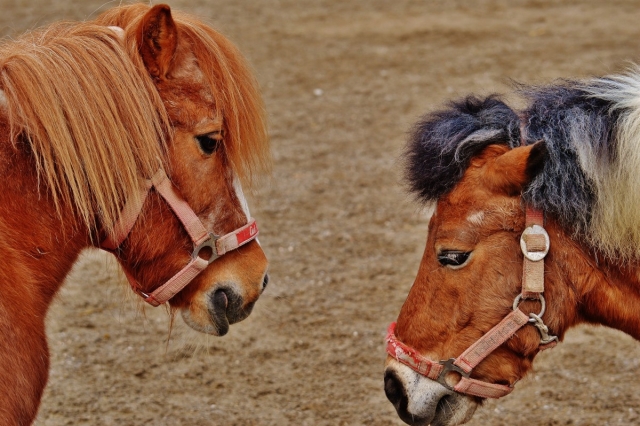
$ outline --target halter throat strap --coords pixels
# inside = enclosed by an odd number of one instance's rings
[[[115,226],[112,233],[101,243],[100,248],[113,253],[118,249],[130,233],[140,214],[145,201],[149,193],[153,188],[166,201],[189,235],[194,245],[194,249],[188,264],[166,282],[150,293],[143,292],[140,285],[130,273],[125,270],[125,274],[133,290],[152,306],[158,306],[165,303],[179,292],[210,264],[223,255],[255,239],[259,232],[256,221],[250,217],[247,224],[223,236],[218,236],[209,232],[169,179],[163,169],[161,169],[141,187],[139,196],[131,198],[125,205]],[[208,258],[201,257],[201,250],[204,256],[206,251],[211,251]]]
[[[548,252],[550,243],[548,235],[543,227],[544,217],[542,212],[528,207],[526,213],[526,228],[521,237],[521,246],[524,256],[522,291],[514,300],[513,309],[506,317],[463,352],[460,356],[446,360],[434,361],[422,355],[398,339],[395,333],[396,323],[392,323],[387,330],[386,343],[386,352],[401,363],[422,375],[438,382],[447,388],[459,393],[486,398],[499,398],[512,392],[513,386],[501,385],[470,378],[471,371],[485,358],[527,324],[531,324],[538,328],[541,338],[539,349],[543,350],[555,346],[559,338],[548,334],[548,329],[541,318],[545,310],[545,302],[542,294],[544,290],[544,258]],[[518,308],[519,303],[523,299],[539,299],[542,305],[540,313],[527,315]],[[451,373],[456,373],[461,377],[453,387],[445,380]],[[526,263],[533,262],[533,266]]]

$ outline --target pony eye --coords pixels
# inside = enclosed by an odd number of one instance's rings
[[[454,267],[461,267],[466,263],[470,256],[471,252],[454,251],[442,251],[438,256],[438,260],[440,264],[444,266]]]
[[[215,131],[207,134],[195,136],[195,138],[198,142],[200,148],[206,155],[210,155],[215,152],[222,141],[222,135],[221,131]]]

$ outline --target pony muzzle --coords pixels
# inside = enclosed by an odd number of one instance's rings
[[[173,305],[179,309],[184,320],[191,328],[204,333],[221,336],[228,333],[230,325],[241,321],[248,317],[269,280],[267,272],[268,264],[266,257],[257,242],[252,242],[237,250],[228,253],[210,265],[196,280],[188,291],[194,291],[185,298],[178,298]],[[252,271],[239,274],[238,271]]]
[[[384,377],[384,390],[388,399],[393,405],[400,419],[411,426],[451,426],[460,424],[469,419],[477,407],[477,403],[472,398],[460,394],[451,390],[435,380],[430,379],[420,375],[391,357],[387,362]]]
[[[230,325],[244,320],[252,311],[255,301],[251,301],[245,305],[243,297],[234,290],[233,287],[227,287],[225,286],[214,291],[209,297],[208,303],[209,309],[208,309],[211,320],[217,330],[217,335],[222,336],[226,334],[229,330]]]

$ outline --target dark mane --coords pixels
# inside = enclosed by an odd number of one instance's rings
[[[451,103],[446,109],[427,114],[413,129],[404,156],[406,162],[405,177],[412,191],[424,202],[434,201],[451,191],[464,174],[472,157],[489,144],[504,144],[513,148],[521,144],[520,121],[523,116],[526,145],[543,139],[547,148],[543,168],[523,192],[525,202],[543,210],[554,217],[568,230],[584,235],[589,229],[596,196],[592,175],[594,168],[606,168],[615,158],[615,132],[619,113],[611,101],[597,96],[598,88],[606,86],[606,78],[585,83],[570,81],[547,87],[517,87],[529,106],[518,114],[494,95],[483,99],[473,96]]]
[[[519,119],[516,113],[496,96],[481,99],[472,95],[462,100],[452,102],[447,109],[434,112],[423,117],[414,127],[404,154],[406,167],[405,176],[411,190],[424,202],[435,200],[452,190],[463,175],[472,157],[487,145],[496,143],[507,144],[520,139]]]
[[[595,189],[592,182],[587,176],[583,167],[595,167],[595,164],[581,164],[581,154],[583,163],[598,159],[606,165],[614,155],[615,131],[616,115],[611,113],[612,107],[611,103],[594,97],[584,91],[580,82],[566,82],[561,85],[542,88],[522,88],[521,92],[531,103],[526,112],[526,138],[527,144],[544,139],[548,151],[543,170],[528,186],[523,194],[525,202],[553,214],[562,226],[580,234],[587,234],[595,199]],[[586,158],[585,149],[593,153]]]

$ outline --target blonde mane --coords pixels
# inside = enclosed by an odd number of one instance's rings
[[[125,199],[137,194],[141,178],[150,177],[161,166],[165,156],[165,140],[169,127],[161,101],[149,77],[131,61],[113,30],[93,23],[58,23],[25,35],[0,47],[0,89],[4,90],[6,111],[11,131],[11,143],[26,142],[34,158],[39,184],[46,187],[60,213],[61,205],[75,206],[77,213],[90,230],[102,225],[108,231],[115,221]]]
[[[165,107],[136,49],[134,28],[150,6],[138,4],[112,9],[91,23],[59,23],[26,34],[0,46],[0,89],[5,93],[2,107],[9,120],[11,142],[16,146],[24,140],[33,156],[39,183],[52,197],[58,211],[64,206],[72,206],[90,231],[102,227],[109,233],[125,201],[138,195],[141,179],[151,176],[166,163],[166,144],[171,135],[171,128]],[[189,38],[199,65],[211,86],[219,112],[224,118],[228,135],[225,146],[233,168],[243,181],[251,183],[254,173],[269,170],[270,158],[264,110],[255,80],[236,48],[221,35],[187,14],[173,13],[181,35]],[[126,32],[126,41],[122,39],[109,25],[121,26]]]
[[[590,237],[594,244],[612,258],[622,257],[630,261],[637,261],[640,257],[640,180],[640,69],[636,66],[625,74],[610,76],[594,80],[591,85],[586,85],[585,90],[593,97],[610,102],[609,114],[617,117],[614,133],[613,155],[604,156],[591,145],[575,142],[582,167],[593,183],[595,202],[593,206]]]

